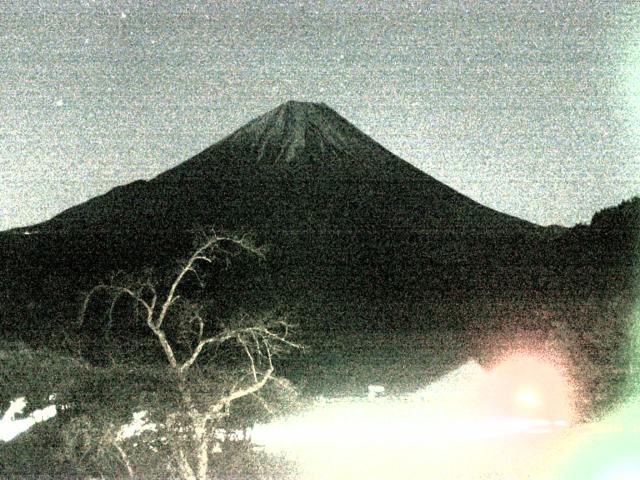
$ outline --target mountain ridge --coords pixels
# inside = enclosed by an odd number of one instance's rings
[[[289,101],[257,117],[193,157],[147,181],[138,181],[114,188],[105,194],[73,207],[38,225],[39,229],[103,228],[115,223],[129,229],[136,223],[170,227],[171,222],[182,227],[222,222],[229,227],[259,228],[266,223],[272,228],[293,230],[315,225],[320,229],[399,228],[417,231],[502,230],[535,231],[538,225],[485,207],[442,183],[394,154],[357,128],[325,104]]]

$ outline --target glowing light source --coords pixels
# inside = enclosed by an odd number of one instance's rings
[[[517,393],[516,400],[518,404],[524,407],[528,407],[532,408],[536,407],[540,405],[541,401],[539,394],[535,389],[531,388],[523,388]]]
[[[547,468],[546,462],[536,461],[542,449],[556,450],[551,445],[555,440],[551,433],[567,425],[566,420],[558,418],[530,418],[512,415],[489,415],[481,400],[495,390],[496,383],[505,382],[505,378],[487,372],[474,362],[470,362],[414,395],[404,397],[348,398],[321,400],[306,412],[265,425],[257,425],[251,437],[267,450],[286,454],[301,465],[305,479],[350,479],[354,478],[381,479],[395,478],[412,479],[541,478],[529,475],[539,469]],[[508,387],[509,405],[517,404],[520,396],[525,405],[518,408],[538,409],[543,400],[538,383],[522,382]],[[498,373],[510,371],[511,363],[498,369]]]
[[[572,414],[572,404],[569,384],[562,371],[557,365],[547,359],[525,353],[517,353],[506,359],[491,371],[491,376],[487,389],[487,398],[488,406],[492,414],[499,417],[510,416],[522,416],[555,421],[570,421]]]

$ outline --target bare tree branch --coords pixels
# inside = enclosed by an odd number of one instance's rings
[[[250,361],[250,364],[254,380],[254,382],[258,382],[256,367],[254,358],[242,336],[238,336],[237,339],[244,349],[246,354]]]
[[[267,342],[266,341],[265,346],[267,354],[266,356],[269,365],[266,371],[261,373],[262,378],[243,388],[234,389],[227,395],[221,398],[212,408],[209,413],[209,415],[215,414],[228,408],[229,405],[234,401],[257,392],[265,386],[268,381],[272,379],[273,372],[275,371],[272,361],[271,351]]]
[[[204,255],[205,252],[221,240],[223,238],[214,235],[205,242],[202,246],[197,249],[187,261],[185,265],[180,269],[176,277],[170,286],[169,291],[158,315],[158,317],[155,321],[157,328],[161,327],[169,308],[174,301],[177,289],[182,282],[186,274],[190,271],[194,271],[193,266],[197,261],[205,259],[210,263],[213,261]]]
[[[204,340],[199,341],[199,342],[189,358],[179,367],[180,372],[184,373],[193,365],[202,351],[205,346],[211,343],[222,343],[217,337],[211,337],[213,338],[208,338]]]
[[[123,463],[127,471],[127,473],[131,479],[136,478],[131,464],[128,456],[124,450],[116,440],[113,444],[118,452]]]
[[[249,396],[256,399],[268,412],[273,412],[268,404],[258,393],[274,376],[273,355],[289,348],[302,348],[288,337],[291,324],[281,319],[275,319],[271,316],[253,317],[241,312],[230,325],[222,325],[214,333],[207,323],[203,308],[200,304],[182,298],[179,292],[189,273],[193,274],[201,287],[205,285],[200,267],[222,260],[228,261],[234,255],[233,250],[225,247],[236,246],[239,252],[246,251],[264,259],[263,250],[254,246],[247,236],[237,237],[222,236],[212,233],[196,248],[188,259],[182,263],[166,287],[161,289],[149,277],[141,281],[118,282],[114,276],[108,284],[95,285],[84,297],[78,315],[79,325],[83,324],[91,299],[100,293],[106,293],[111,297],[106,312],[112,323],[119,300],[126,296],[134,303],[137,318],[138,311],[162,348],[171,369],[177,374],[175,378],[181,404],[178,422],[173,422],[172,414],[167,415],[167,424],[176,423],[181,441],[196,442],[197,448],[192,448],[193,443],[174,447],[176,474],[184,480],[205,480],[208,474],[209,456],[209,442],[217,441],[211,435],[216,422],[229,414],[231,404],[241,398]],[[238,378],[235,384],[217,398],[212,399],[198,393],[193,381],[197,376],[188,374],[205,349],[211,346],[218,347],[229,342],[245,352],[248,372]],[[116,445],[129,475],[133,477],[133,468],[122,445]],[[177,329],[166,327],[177,318]],[[191,352],[185,352],[181,346],[185,346]],[[188,434],[181,432],[184,425]]]

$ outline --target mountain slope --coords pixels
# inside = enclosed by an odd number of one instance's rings
[[[193,230],[207,225],[230,232],[249,232],[270,251],[261,268],[234,259],[233,279],[213,287],[212,295],[233,310],[234,305],[246,307],[275,300],[286,305],[299,305],[309,322],[325,324],[412,325],[434,319],[424,314],[426,307],[441,298],[512,296],[514,291],[535,291],[539,275],[530,266],[542,264],[538,251],[545,237],[543,228],[483,206],[452,189],[394,155],[325,105],[289,101],[252,121],[194,157],[148,181],[132,182],[63,212],[46,222],[0,236],[0,263],[5,269],[4,281],[6,296],[20,306],[44,295],[51,302],[46,311],[59,311],[61,320],[73,315],[78,292],[106,278],[113,270],[135,271],[149,266],[161,272],[192,249]],[[244,291],[253,298],[236,298]]]
[[[288,102],[259,117],[189,160],[147,182],[140,181],[117,188],[104,195],[72,208],[37,227],[41,230],[104,228],[181,228],[205,223],[237,228],[286,231],[313,230],[323,231],[388,230],[475,232],[502,230],[511,232],[536,229],[531,224],[484,207],[441,183],[402,160],[371,139],[331,109],[322,104]]]
[[[210,296],[222,315],[240,307],[256,308],[275,303],[295,309],[306,324],[325,328],[405,328],[411,331],[429,326],[464,325],[479,318],[500,319],[492,309],[499,301],[536,303],[544,296],[554,298],[614,290],[627,281],[626,271],[594,271],[593,255],[605,258],[611,242],[573,230],[546,229],[480,205],[395,156],[325,105],[288,102],[252,121],[194,157],[148,181],[135,181],[67,210],[41,224],[0,234],[0,297],[5,299],[0,326],[18,324],[19,329],[39,331],[44,317],[64,327],[77,313],[78,295],[116,270],[135,271],[149,266],[162,273],[192,248],[193,230],[206,225],[232,232],[250,232],[270,250],[261,267],[234,257],[234,268],[211,280]],[[477,299],[489,305],[490,314],[483,315],[456,307]],[[41,314],[33,310],[34,299],[41,304]]]

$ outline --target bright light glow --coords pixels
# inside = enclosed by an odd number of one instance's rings
[[[628,461],[630,462],[612,466],[603,473],[602,480],[636,480],[640,479],[640,463]]]
[[[624,404],[597,423],[589,426],[586,431],[573,435],[564,454],[566,458],[556,476],[563,480],[623,480],[640,479],[640,380],[638,376],[640,372],[640,298],[637,298],[629,318],[631,330],[631,359],[628,398]]]
[[[415,394],[406,397],[350,398],[320,400],[306,412],[265,425],[257,425],[252,433],[253,440],[269,451],[286,454],[299,462],[305,479],[416,479],[539,478],[531,475],[551,464],[538,461],[544,449],[555,450],[554,443],[567,425],[565,418],[537,418],[520,415],[492,415],[496,412],[486,408],[487,400],[495,392],[496,378],[505,379],[484,370],[476,362],[469,362],[437,382]],[[510,402],[515,402],[514,394],[522,391],[511,388]],[[527,394],[527,400],[530,404],[532,400]]]
[[[572,416],[572,404],[569,384],[562,371],[556,364],[544,358],[525,353],[518,353],[511,356],[495,367],[491,372],[487,394],[487,405],[494,416],[521,416],[558,421],[570,421]]]
[[[516,396],[516,400],[518,404],[524,407],[534,408],[539,406],[541,402],[539,393],[535,389],[531,388],[523,388],[518,392]]]
[[[582,431],[576,432],[567,440],[563,455],[563,464],[558,472],[557,477],[563,480],[623,480],[640,479],[640,399],[629,400],[626,405],[597,423],[590,425]]]

